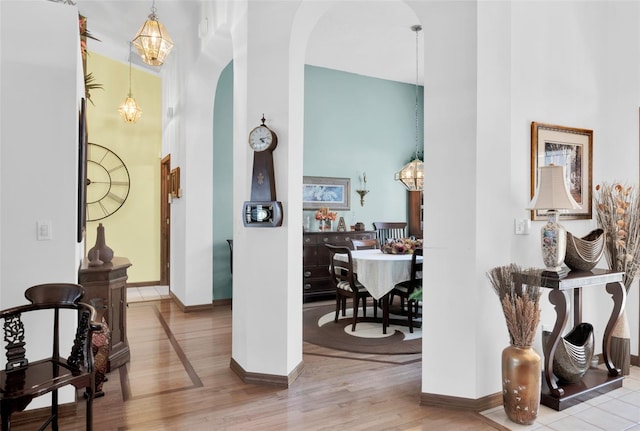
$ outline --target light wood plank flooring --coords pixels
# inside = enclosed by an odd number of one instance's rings
[[[212,311],[183,314],[170,300],[130,303],[128,310],[128,336],[131,349],[131,363],[110,373],[104,386],[105,396],[94,401],[95,431],[146,430],[433,430],[446,431],[507,429],[479,414],[419,406],[421,364],[419,355],[372,355],[354,354],[328,349],[304,343],[304,371],[289,389],[244,384],[229,368],[231,353],[231,310],[226,307],[217,307]],[[83,430],[84,403],[80,402],[76,411],[61,419],[61,431]],[[33,423],[23,423],[11,428],[15,430],[34,430]]]

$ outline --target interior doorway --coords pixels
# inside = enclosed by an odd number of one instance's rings
[[[170,154],[162,158],[160,167],[161,171],[160,204],[160,215],[161,219],[160,224],[160,255],[161,260],[160,265],[160,281],[161,285],[168,285],[171,291],[169,282],[170,278],[170,223],[171,219],[170,198],[170,183],[171,159]]]

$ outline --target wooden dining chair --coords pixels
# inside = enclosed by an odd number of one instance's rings
[[[95,383],[94,361],[91,343],[93,331],[101,330],[101,324],[96,322],[96,310],[90,305],[79,302],[85,292],[79,284],[44,284],[33,286],[26,290],[25,296],[31,303],[27,305],[18,306],[0,311],[0,318],[3,322],[6,357],[6,368],[0,372],[0,414],[2,418],[2,430],[10,430],[11,414],[24,410],[34,398],[51,393],[51,413],[40,429],[46,429],[50,424],[53,430],[58,430],[58,389],[71,384],[77,389],[84,388],[86,401],[86,430],[91,430],[93,422],[92,411]],[[53,320],[51,327],[41,321],[35,329],[39,332],[52,327],[52,352],[50,357],[33,361],[26,358],[26,343],[31,336],[25,333],[25,328],[22,320],[23,316],[42,318],[52,316]],[[70,354],[67,358],[61,357],[59,347],[59,330],[60,310],[77,310],[78,316],[75,337]],[[53,310],[43,314],[41,310]]]
[[[417,256],[423,256],[423,248],[416,248],[413,253],[411,261],[410,279],[396,284],[390,294],[401,298],[401,308],[404,310],[405,299],[407,303],[407,314],[410,333],[413,333],[413,318],[417,316],[418,314],[419,301],[409,298],[416,288],[422,288],[422,283],[421,272],[423,267],[423,263],[417,260]]]
[[[379,244],[377,239],[373,238],[374,239],[350,239],[350,241],[352,245],[354,250],[377,249],[379,249]]]
[[[373,225],[376,232],[377,239],[380,245],[381,246],[387,243],[387,239],[391,239],[406,238],[406,232],[405,232],[407,224],[406,222],[374,222]]]
[[[339,313],[342,309],[342,315],[346,315],[346,302],[347,298],[352,298],[353,304],[353,310],[352,331],[355,331],[358,315],[359,303],[362,299],[363,316],[366,317],[366,312],[367,298],[371,296],[367,289],[357,279],[354,273],[351,251],[348,247],[325,244],[329,251],[330,257],[330,266],[331,278],[336,290],[336,309],[334,321],[338,322]],[[374,317],[377,317],[377,300],[373,297]],[[346,260],[341,260],[335,257],[343,254]]]

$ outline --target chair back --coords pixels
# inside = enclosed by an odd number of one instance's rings
[[[374,239],[350,239],[351,242],[354,250],[377,249],[379,249],[378,239],[372,238]]]
[[[421,274],[423,267],[423,262],[417,260],[417,256],[423,256],[423,250],[420,246],[419,248],[414,249],[411,262],[411,284],[422,279],[422,274]]]
[[[347,246],[337,246],[326,244],[325,245],[329,251],[330,257],[330,269],[331,277],[334,287],[338,288],[339,283],[343,285],[347,284],[355,293],[357,291],[353,268],[353,263],[351,251]],[[338,255],[345,255],[346,260],[340,260],[335,257]]]
[[[388,239],[392,239],[405,238],[406,236],[405,230],[407,225],[406,222],[374,222],[373,225],[376,232],[377,238],[380,246],[386,244]]]

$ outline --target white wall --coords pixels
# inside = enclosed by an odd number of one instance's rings
[[[0,86],[2,96],[0,108],[0,194],[2,201],[0,220],[0,288],[1,308],[25,303],[24,290],[34,284],[54,282],[77,282],[77,272],[82,252],[81,245],[77,243],[78,120],[79,102],[84,93],[79,46],[78,13],[75,7],[49,2],[1,1],[1,32],[0,63],[2,80]],[[49,352],[51,335],[47,332],[27,340],[29,359],[34,360]],[[36,241],[36,223],[39,219],[51,221],[52,239],[48,241]],[[74,331],[68,331],[65,349],[69,350]],[[71,391],[61,397],[61,402],[72,400]],[[73,325],[74,317],[69,315],[65,325]]]

